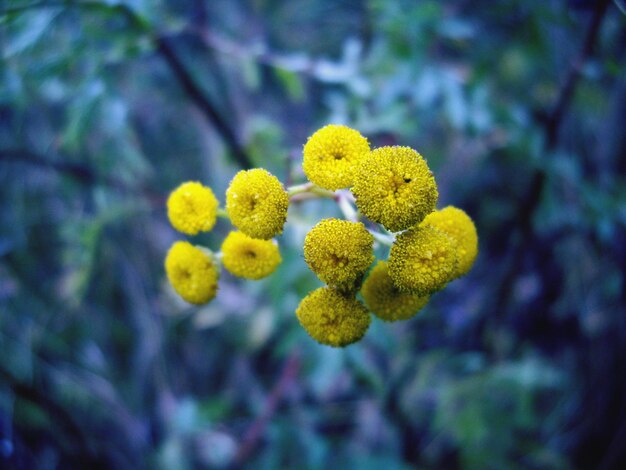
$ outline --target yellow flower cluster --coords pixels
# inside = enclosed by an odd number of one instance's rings
[[[384,321],[391,322],[410,319],[420,310],[426,305],[429,299],[429,295],[419,295],[415,293],[405,292],[401,291],[394,283],[389,274],[388,262],[383,261],[379,261],[370,273],[362,287],[361,292],[367,306],[373,313]]]
[[[308,294],[300,303],[296,311],[296,315],[300,323],[310,336],[321,344],[329,345],[335,347],[343,347],[358,341],[365,335],[371,320],[369,313],[362,303],[353,296],[345,295],[330,287],[321,287]]]
[[[203,304],[213,299],[217,292],[219,271],[210,253],[183,241],[176,241],[168,251],[165,261],[165,269],[169,280],[175,290],[183,299],[192,304]]]
[[[304,242],[304,254],[305,260],[313,272],[325,283],[346,292],[353,291],[360,283],[364,274],[374,260],[373,247],[374,238],[366,229],[362,223],[358,223],[336,219],[324,219],[309,231]]]
[[[221,249],[223,255],[222,260],[224,267],[232,274],[239,277],[247,279],[256,280],[266,277],[273,273],[282,261],[278,246],[273,240],[267,240],[255,239],[248,236],[241,232],[235,231],[231,231],[227,237],[223,241]]]
[[[310,181],[325,189],[334,190],[350,187],[354,181],[355,171],[360,161],[370,153],[370,147],[368,141],[358,131],[342,125],[327,125],[316,132],[309,138],[303,149],[303,171]]]
[[[173,227],[183,233],[193,235],[211,230],[216,223],[217,215],[227,213],[231,221],[241,231],[231,231],[222,243],[221,252],[215,255],[206,247],[195,247],[188,242],[176,241],[170,249],[165,261],[166,274],[170,283],[182,298],[191,304],[203,304],[213,299],[217,294],[220,263],[233,275],[247,279],[257,280],[272,274],[282,260],[277,243],[270,238],[281,233],[286,219],[289,200],[287,193],[278,179],[263,168],[239,172],[233,179],[226,193],[226,211],[219,209],[219,203],[211,189],[197,182],[186,182],[173,191],[167,202],[168,217]]]
[[[269,239],[282,233],[283,227],[286,220],[289,201],[288,195],[279,180],[269,172],[261,168],[237,172],[226,192],[226,209],[233,225],[250,237],[261,239]]]
[[[282,233],[291,197],[293,202],[318,197],[334,199],[347,220],[332,218],[321,219],[307,234],[303,244],[304,258],[309,267],[325,285],[311,292],[302,299],[295,313],[301,325],[310,336],[321,344],[342,348],[359,340],[365,335],[371,321],[370,312],[387,323],[411,318],[424,308],[431,295],[470,270],[478,254],[478,235],[472,219],[462,210],[451,206],[437,211],[438,187],[425,159],[412,148],[398,146],[370,149],[369,141],[357,131],[342,125],[327,125],[313,134],[303,148],[303,170],[310,182],[285,189],[276,177],[262,168],[240,171],[233,178],[226,192],[225,209],[220,209],[218,201],[211,189],[197,182],[184,183],[170,194],[167,204],[168,217],[174,228],[188,235],[209,231],[215,226],[217,216],[226,216],[237,230],[230,231],[223,241],[219,254],[182,240],[175,242],[167,254],[165,262],[167,277],[177,293],[188,302],[199,305],[216,297],[221,265],[234,276],[254,280],[273,274],[282,260],[278,245],[272,238]],[[374,240],[391,246],[388,259],[380,261],[367,273],[374,261]],[[366,225],[358,220],[365,218]]]
[[[408,147],[393,146],[375,149],[359,166],[352,191],[356,198],[356,204],[360,211],[371,220],[394,232],[407,229],[422,221],[426,215],[434,210],[438,197],[437,187],[433,176],[425,160],[414,150]]]

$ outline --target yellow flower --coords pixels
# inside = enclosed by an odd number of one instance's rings
[[[407,229],[419,223],[429,213],[435,209],[438,193],[434,178],[425,160],[414,150],[408,147],[393,146],[375,149],[359,166],[352,191],[356,198],[356,204],[359,210],[372,221],[383,224],[388,230],[395,232]]]
[[[225,268],[232,274],[239,277],[255,280],[263,278],[273,273],[282,261],[278,246],[273,240],[263,240],[251,238],[241,232],[231,231],[228,236],[224,239],[221,249],[223,255],[222,262]]]
[[[371,319],[369,313],[362,303],[352,296],[346,296],[331,287],[322,287],[311,292],[301,301],[296,311],[299,322],[311,337],[322,344],[338,347],[344,347],[361,339],[368,329]]]
[[[453,206],[449,206],[441,210],[436,211],[428,215],[421,223],[422,226],[429,225],[445,233],[457,243],[458,265],[453,277],[456,278],[466,274],[471,268],[478,254],[478,238],[476,228],[471,218],[462,210]]]
[[[347,188],[353,184],[356,167],[360,160],[369,154],[370,149],[368,141],[358,131],[342,125],[327,125],[314,133],[308,140],[303,149],[303,170],[308,179],[319,186],[333,191],[342,188]]]
[[[442,232],[430,226],[425,226],[406,231],[398,236],[391,249],[389,257],[389,273],[395,285],[401,290],[416,293],[420,295],[426,295],[443,288],[451,278],[455,271],[458,262],[455,244],[452,239]]]
[[[176,241],[168,251],[165,261],[165,268],[169,281],[179,295],[188,302],[194,304],[203,304],[211,300],[216,296],[219,276],[219,271],[210,254],[200,248],[196,247],[185,241]]]
[[[420,296],[418,294],[400,291],[394,284],[389,274],[387,261],[379,261],[369,274],[362,287],[361,292],[367,306],[374,314],[383,320],[389,322],[408,319],[412,317],[425,306],[429,299],[429,295]]]
[[[324,219],[311,229],[305,238],[304,247],[304,254],[305,260],[313,272],[325,283],[343,290],[354,290],[360,283],[365,272],[374,260],[373,249],[373,237],[366,229],[362,223],[335,219]]]
[[[226,207],[230,220],[237,228],[250,237],[267,240],[281,233],[286,220],[289,200],[287,193],[278,179],[268,171],[261,168],[237,172],[226,192]]]
[[[200,232],[210,231],[215,226],[217,214],[218,201],[210,188],[204,186],[198,182],[187,182],[182,184],[170,194],[167,203],[168,217],[173,227],[180,232],[191,235],[195,235]]]

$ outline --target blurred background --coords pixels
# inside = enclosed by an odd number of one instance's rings
[[[626,5],[623,0],[342,0],[152,0],[42,1],[0,0],[0,467],[17,469],[100,468],[408,469],[413,468],[626,468]],[[272,277],[255,283],[222,275],[218,299],[204,307],[189,307],[166,285],[163,258],[172,241],[185,238],[168,225],[164,205],[168,192],[187,179],[210,184],[223,204],[225,187],[238,169],[263,166],[287,184],[304,182],[300,166],[302,146],[310,134],[327,123],[345,123],[363,132],[373,145],[411,145],[427,158],[440,186],[440,206],[456,204],[475,218],[481,249],[474,270],[439,293],[415,319],[395,325],[375,320],[364,340],[341,351],[316,344],[300,327],[293,313],[301,297],[320,285],[302,259],[302,239],[317,220],[338,214],[332,204],[309,201],[292,206],[281,246],[284,263]],[[230,227],[222,218],[213,232],[191,239],[217,250]]]

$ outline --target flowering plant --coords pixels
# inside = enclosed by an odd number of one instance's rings
[[[435,179],[425,159],[412,148],[397,146],[370,149],[369,141],[356,130],[340,125],[328,125],[315,132],[304,145],[302,168],[309,182],[285,189],[279,180],[267,170],[259,168],[236,173],[227,190],[225,209],[221,209],[212,190],[198,182],[186,182],[172,192],[167,203],[169,221],[178,231],[190,235],[212,230],[219,215],[227,217],[237,230],[230,232],[217,252],[182,241],[175,242],[167,254],[164,264],[168,278],[178,295],[191,304],[203,304],[216,297],[221,266],[237,277],[254,280],[271,275],[282,261],[277,241],[273,238],[282,234],[290,202],[305,195],[312,197],[329,197],[336,200],[346,219],[324,218],[309,231],[303,242],[304,258],[309,267],[326,286],[315,290],[302,299],[295,313],[302,327],[319,343],[337,347],[346,346],[362,339],[371,321],[370,312],[387,322],[410,319],[426,305],[431,295],[470,270],[478,253],[478,238],[472,219],[461,209],[449,206],[437,211],[438,190]],[[372,269],[375,243],[391,246],[388,260],[379,260]]]

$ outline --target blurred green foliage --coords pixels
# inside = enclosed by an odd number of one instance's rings
[[[11,468],[394,468],[623,468],[625,424],[626,284],[626,138],[626,22],[621,1],[446,1],[164,0],[40,1],[0,0],[0,292],[0,463]],[[462,206],[476,221],[482,249],[473,272],[436,296],[419,317],[399,326],[374,322],[365,340],[342,351],[319,346],[306,336],[293,315],[300,298],[318,285],[300,254],[305,232],[322,216],[336,215],[328,202],[306,202],[292,208],[281,244],[284,262],[273,277],[252,284],[223,275],[217,301],[196,309],[182,303],[165,283],[162,261],[169,244],[180,237],[167,224],[163,200],[183,180],[198,179],[212,186],[220,199],[240,163],[265,167],[287,183],[301,182],[301,149],[308,135],[328,122],[346,123],[360,130],[374,145],[409,144],[425,156],[437,175],[441,204]],[[222,219],[214,232],[196,240],[215,248],[230,228]],[[559,101],[566,100],[563,114],[554,119]]]

